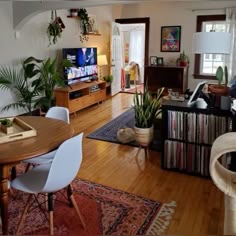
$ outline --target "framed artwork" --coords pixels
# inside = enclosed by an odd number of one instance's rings
[[[150,59],[150,65],[157,65],[157,57],[155,56],[151,56]]]
[[[161,52],[180,52],[181,34],[181,26],[162,26],[161,29]]]
[[[164,63],[163,57],[157,57],[157,65],[163,65]]]

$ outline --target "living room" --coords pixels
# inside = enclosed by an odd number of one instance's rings
[[[65,29],[55,45],[48,46],[49,42],[47,37],[46,30],[51,18],[51,5],[44,7],[43,4],[47,5],[46,1],[41,2],[43,11],[32,11],[32,15],[27,13],[27,1],[22,1],[22,9],[18,8],[13,10],[13,2],[0,2],[0,13],[1,29],[0,46],[1,50],[0,65],[18,65],[27,57],[32,56],[42,59],[49,57],[62,56],[62,48],[98,47],[98,54],[105,54],[110,61],[110,41],[111,21],[122,18],[129,18],[150,17],[149,56],[163,57],[166,64],[174,64],[180,52],[160,52],[161,26],[181,25],[181,51],[185,51],[190,58],[188,78],[188,86],[192,91],[200,80],[193,79],[194,61],[194,55],[192,51],[192,36],[196,29],[196,15],[202,15],[225,14],[225,7],[236,7],[235,1],[180,1],[156,2],[133,4],[116,5],[85,7],[90,15],[95,15],[100,36],[89,36],[88,41],[80,42],[79,20],[68,18],[70,8],[81,8],[70,1],[64,9],[63,3],[55,4],[57,11],[57,15],[61,17],[65,25]],[[224,220],[224,195],[215,187],[210,179],[192,176],[181,173],[163,170],[160,167],[160,153],[150,150],[150,160],[145,160],[144,152],[140,152],[138,159],[134,158],[137,152],[137,148],[125,145],[121,145],[84,138],[84,160],[79,173],[79,177],[91,181],[162,202],[176,201],[177,206],[169,227],[165,234],[177,235],[222,235]],[[128,109],[132,103],[132,95],[120,93],[98,106],[93,106],[79,111],[75,117],[71,114],[71,123],[77,133],[83,132],[87,135]],[[0,108],[13,100],[13,95],[1,90]],[[17,115],[23,111],[10,110],[0,113],[1,117]],[[13,15],[18,11],[27,17],[18,26],[17,18]]]

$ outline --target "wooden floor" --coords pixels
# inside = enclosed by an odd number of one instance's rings
[[[160,153],[151,150],[149,159],[145,159],[143,149],[139,154],[137,158],[135,158],[138,148],[85,138],[86,136],[122,113],[127,109],[131,107],[133,94],[120,93],[101,104],[90,107],[76,113],[76,116],[71,114],[71,121],[76,133],[84,132],[85,136],[83,142],[83,160],[78,177],[89,180],[142,196],[162,202],[176,201],[177,205],[176,211],[167,232],[167,235],[194,235],[198,236],[209,235],[223,235],[223,221],[224,201],[223,194],[215,187],[210,179],[201,178],[171,171],[162,170],[160,166]]]

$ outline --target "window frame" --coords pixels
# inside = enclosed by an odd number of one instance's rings
[[[197,16],[197,19],[196,32],[202,32],[202,23],[208,21],[224,21],[226,20],[226,16],[225,14],[223,15],[203,15]],[[195,80],[196,79],[212,80],[216,80],[216,76],[212,75],[206,75],[200,74],[200,67],[201,55],[199,54],[195,54],[194,72],[193,76]]]

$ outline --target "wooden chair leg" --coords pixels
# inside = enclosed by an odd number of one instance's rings
[[[73,193],[70,197],[70,198],[75,209],[79,217],[83,227],[84,229],[86,227],[85,223],[79,209],[77,204],[74,198]]]
[[[30,169],[31,165],[32,164],[28,163],[25,170],[25,173]]]
[[[54,235],[54,230],[53,217],[53,211],[50,211],[49,213],[49,217],[50,231],[50,235]]]
[[[24,222],[25,218],[26,215],[31,202],[31,199],[33,195],[31,194],[30,194],[27,200],[27,203],[22,214],[20,218],[20,220],[17,227],[15,234],[18,235],[19,235],[20,230],[23,222]]]
[[[78,206],[74,198],[73,193],[72,187],[73,186],[69,185],[67,187],[67,194],[69,198],[70,203],[72,204],[76,211],[78,216],[79,216],[81,222],[84,229],[86,227],[85,223],[81,214]]]
[[[54,235],[54,231],[53,216],[53,193],[48,193],[48,206],[49,218],[50,234],[50,235]]]

